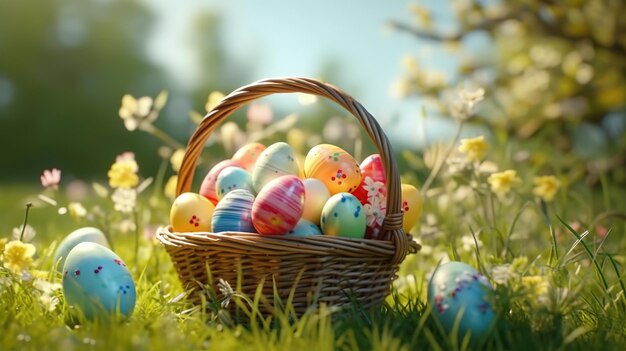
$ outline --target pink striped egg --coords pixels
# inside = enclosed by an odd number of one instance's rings
[[[297,176],[291,175],[284,175],[272,180],[264,186],[258,194],[252,206],[252,221],[255,228],[259,234],[266,235],[279,235],[287,233],[294,228],[301,217],[304,205],[304,187],[303,183]]]

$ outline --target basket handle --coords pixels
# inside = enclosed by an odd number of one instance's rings
[[[399,264],[405,257],[407,253],[416,253],[419,247],[410,234],[405,234],[402,227],[403,215],[401,211],[401,192],[399,172],[390,143],[379,124],[374,118],[362,105],[349,95],[334,86],[309,78],[277,78],[261,80],[239,88],[222,99],[201,121],[190,139],[180,168],[176,192],[178,196],[184,192],[190,191],[197,161],[208,138],[221,122],[234,111],[243,105],[251,101],[264,96],[277,93],[304,93],[324,97],[338,104],[351,113],[358,120],[378,149],[385,170],[387,182],[387,212],[383,225],[383,240],[393,240],[396,250],[393,260],[393,264]]]

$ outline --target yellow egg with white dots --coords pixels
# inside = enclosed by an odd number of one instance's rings
[[[196,193],[187,192],[178,196],[171,207],[170,216],[170,222],[174,232],[207,232],[211,231],[211,223],[214,206],[208,199]]]

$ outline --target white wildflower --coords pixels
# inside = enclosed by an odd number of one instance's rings
[[[26,223],[26,228],[22,225],[18,227],[13,228],[12,233],[12,238],[15,240],[20,240],[20,237],[22,242],[30,242],[35,237],[37,233],[35,229],[30,225]],[[24,228],[24,233],[22,238],[21,239],[22,228]]]
[[[491,268],[491,275],[493,280],[496,284],[503,285],[507,283],[513,276],[513,271],[510,264],[503,264],[501,265],[497,265]]]
[[[115,205],[114,206],[115,210],[119,211],[123,213],[132,213],[134,208],[136,204],[137,193],[135,189],[125,188],[117,188],[111,197]]]

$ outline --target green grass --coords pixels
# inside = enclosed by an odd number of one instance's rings
[[[462,220],[452,214],[437,213],[437,208],[427,202],[425,211],[437,215],[436,230],[430,232],[426,223],[417,232],[427,251],[407,258],[401,267],[400,277],[383,307],[367,311],[357,306],[348,311],[332,312],[326,308],[312,311],[299,318],[279,312],[268,318],[234,323],[227,312],[216,307],[201,309],[188,304],[181,295],[183,291],[164,248],[140,236],[139,256],[135,256],[135,234],[122,234],[111,226],[116,251],[131,267],[137,289],[137,305],[131,317],[123,321],[86,321],[77,317],[65,303],[60,289],[53,293],[60,301],[53,310],[47,310],[32,280],[24,280],[4,269],[0,268],[0,350],[37,350],[60,349],[86,350],[137,349],[162,350],[206,349],[225,350],[257,349],[268,350],[411,350],[418,349],[451,350],[476,349],[480,350],[579,349],[622,350],[626,344],[626,292],[622,276],[624,223],[617,220],[605,240],[596,240],[595,234],[572,228],[568,222],[548,213],[544,221],[534,221],[541,216],[541,207],[515,204],[518,211],[503,211],[479,215],[472,213]],[[497,284],[492,303],[498,315],[491,331],[485,335],[471,340],[447,332],[439,325],[425,300],[427,278],[443,254],[481,268],[491,279],[492,268],[505,263],[511,264],[513,274],[505,284]],[[51,251],[61,238],[75,228],[94,224],[84,219],[77,221],[57,214],[56,208],[34,208],[29,223],[39,231],[34,241],[39,253],[33,269],[49,272]],[[31,187],[14,185],[2,187],[0,227],[4,238],[23,220],[23,203],[35,192]],[[157,223],[167,221],[166,206],[154,209],[145,198],[139,206],[150,207],[155,212],[148,222]],[[485,243],[464,248],[459,242],[460,232],[472,233]],[[522,277],[539,276],[549,284],[543,296]],[[521,242],[510,236],[518,231],[532,236]],[[92,196],[82,200],[86,204],[104,203]],[[47,281],[60,282],[59,275],[48,274]],[[111,222],[119,221],[119,217],[109,216]],[[103,204],[105,212],[114,212]],[[470,228],[460,230],[470,222]]]

